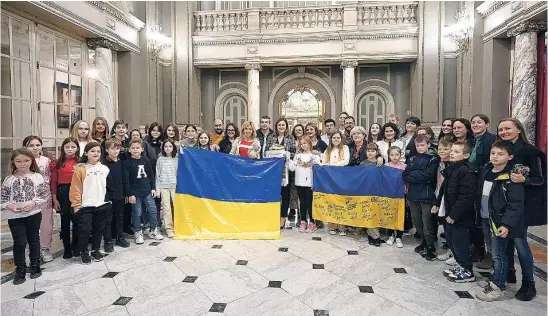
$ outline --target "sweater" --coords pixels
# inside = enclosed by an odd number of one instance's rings
[[[150,161],[147,157],[141,156],[138,158],[129,157],[123,163],[124,194],[128,197],[132,196],[141,197],[146,196],[152,193],[150,192],[156,188],[154,173],[151,166]]]
[[[289,162],[289,168],[291,171],[295,171],[295,185],[302,187],[312,187],[313,183],[313,176],[312,165],[320,163],[320,156],[316,155],[304,153],[299,153],[295,155],[294,159]]]
[[[342,150],[339,148],[333,148],[329,154],[327,157],[328,153],[327,149],[322,155],[322,165],[337,166],[346,166],[349,164],[350,156],[350,152],[348,146],[344,145],[343,144]]]
[[[57,194],[57,188],[59,184],[70,184],[72,180],[75,165],[77,164],[77,160],[74,158],[68,158],[58,170],[56,167],[57,161],[53,161],[50,165],[51,176],[50,181],[50,189],[52,194]]]
[[[44,205],[45,202],[50,199],[50,193],[49,186],[45,181],[43,176],[39,173],[31,173],[22,177],[11,175],[7,176],[2,184],[1,189],[0,209],[2,210],[2,218],[7,219],[24,218],[39,213]],[[32,201],[36,203],[35,207],[27,212],[18,212],[16,213],[6,209],[8,205],[13,205],[19,209]]]
[[[99,162],[94,165],[87,163],[78,164],[75,168],[69,194],[69,198],[74,211],[76,212],[83,208],[90,207],[98,207],[106,204],[113,199],[113,184],[108,167]]]
[[[109,173],[112,179],[113,183],[113,201],[117,201],[125,199],[124,198],[123,175],[123,164],[119,157],[117,161],[114,161],[107,156],[102,162],[109,169],[110,173]]]
[[[175,189],[177,181],[178,159],[177,157],[171,157],[159,156],[156,167],[156,190],[159,191],[159,189]]]

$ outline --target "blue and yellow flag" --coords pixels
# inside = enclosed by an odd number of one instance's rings
[[[191,148],[185,150],[179,159],[175,202],[174,209],[174,230],[177,239],[280,239],[279,227],[281,179],[284,159],[273,159],[255,160],[219,153]]]
[[[401,170],[385,166],[379,167],[369,166],[345,167],[313,166],[313,217],[323,221],[352,226],[373,228],[378,227],[403,230],[405,213],[404,184],[401,174]]]

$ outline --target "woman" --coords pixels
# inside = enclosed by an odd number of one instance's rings
[[[515,183],[524,183],[525,202],[524,207],[525,227],[545,225],[547,221],[546,186],[546,156],[541,150],[529,143],[525,134],[523,126],[519,120],[512,118],[507,118],[500,121],[497,129],[499,139],[509,141],[514,144],[514,157],[511,161],[513,165],[519,164],[529,168],[528,174],[519,170],[519,166],[514,167],[518,172],[511,171],[511,181]],[[514,246],[517,250],[522,271],[523,281],[521,287],[516,294],[517,299],[525,301],[530,300],[537,295],[533,275],[533,257],[526,238],[517,238],[508,240],[508,251],[507,255],[508,261],[508,283],[516,283],[515,269],[514,264]]]
[[[75,123],[73,128],[71,137],[77,140],[79,144],[80,152],[80,156],[82,156],[84,152],[83,150],[87,144],[92,142],[94,141],[92,137],[91,137],[89,124],[85,121],[84,120],[80,120]]]
[[[403,141],[396,139],[398,131],[398,127],[396,124],[389,122],[382,126],[379,137],[381,140],[376,142],[382,157],[386,163],[389,161],[388,150],[390,147],[395,146],[399,147],[403,151],[404,145]],[[405,161],[404,155],[401,155],[401,162]]]
[[[344,142],[344,135],[339,131],[337,131],[331,135],[329,141],[330,144],[326,150],[322,155],[322,165],[333,166],[347,166],[349,162],[350,158],[350,152],[348,146]],[[330,235],[336,235],[337,233],[341,236],[346,236],[346,226],[339,224],[329,223],[328,226],[330,229]]]
[[[299,206],[298,193],[294,181],[291,181],[290,186],[290,206],[289,219],[293,218],[297,213]],[[296,152],[299,152],[299,143],[300,139],[304,136],[304,126],[301,124],[296,124],[293,128],[292,135],[295,140]],[[289,175],[294,180],[295,173],[290,170]]]
[[[442,123],[442,125],[440,133],[438,136],[438,141],[444,137],[445,136],[454,137],[452,130],[452,126],[455,119],[453,118],[445,118]]]
[[[148,130],[148,134],[144,138],[145,141],[151,149],[151,153],[154,153],[153,157],[150,158],[151,162],[152,169],[156,171],[156,166],[157,160],[160,154],[163,140],[163,128],[158,122],[154,122],[150,124]]]
[[[323,141],[321,140],[321,136],[316,124],[310,122],[310,123],[307,124],[305,129],[307,136],[309,136],[312,142],[313,150],[314,151],[315,151],[319,154],[324,152],[327,148],[327,144]]]
[[[102,117],[97,117],[93,120],[92,124],[91,135],[94,140],[100,143],[104,141],[109,138],[109,127],[108,123],[106,119]]]
[[[472,147],[472,143],[474,136],[474,134],[472,130],[470,122],[466,119],[462,118],[458,118],[454,120],[452,128],[453,128],[453,135],[455,136],[455,140],[458,142],[467,142],[469,146],[470,150]]]
[[[368,143],[376,143],[381,140],[382,140],[382,137],[380,137],[381,133],[381,127],[378,123],[374,123],[370,126],[368,135],[367,140]]]
[[[350,158],[348,166],[359,166],[362,161],[366,160],[366,147],[367,143],[365,140],[366,134],[366,130],[360,126],[356,126],[351,130],[350,135],[353,141],[353,146],[350,146]]]
[[[304,135],[304,131],[305,129],[303,125],[302,124],[298,124],[293,127],[292,135],[295,140],[296,144],[297,152],[299,151],[298,146],[299,141]]]
[[[220,152],[228,154],[231,152],[233,142],[240,136],[239,130],[237,126],[233,123],[228,123],[225,129],[225,134],[223,138],[219,144],[220,150]]]
[[[163,138],[164,140],[169,139],[173,140],[176,145],[178,150],[180,145],[179,140],[180,140],[180,136],[178,127],[174,123],[170,123],[165,127]]]
[[[254,127],[252,122],[248,121],[242,124],[241,130],[241,134],[233,143],[230,153],[232,155],[251,158],[252,159],[258,159],[261,147],[259,141],[256,136],[256,131]]]
[[[407,148],[410,143],[414,146],[413,142],[411,142],[412,139],[415,134],[416,130],[421,124],[421,120],[417,117],[416,117],[410,116],[412,117],[407,118],[405,125],[405,131],[400,135],[400,139],[404,144],[405,150],[409,149]]]
[[[293,159],[296,151],[296,145],[293,136],[290,134],[288,129],[289,125],[287,120],[283,117],[277,120],[275,124],[275,133],[267,136],[265,148],[266,152],[265,157],[271,157],[270,151],[278,151],[282,149],[289,154],[289,159]],[[284,176],[282,181],[281,192],[281,208],[280,227],[282,230],[286,223],[286,218],[288,217],[288,213],[290,198],[290,186],[289,184],[293,182],[293,178],[290,173],[287,178]],[[284,173],[286,172],[284,167]]]
[[[490,120],[486,115],[482,114],[477,114],[472,117],[471,122],[471,128],[474,135],[473,146],[470,152],[469,162],[476,166],[481,167],[485,166],[490,160],[490,150],[492,145],[496,140],[496,136],[488,131]]]
[[[218,152],[219,150],[219,146],[214,144],[212,144],[210,136],[208,132],[203,131],[199,133],[197,138],[198,140],[196,144],[196,148],[200,149],[213,151]]]
[[[191,148],[196,147],[197,141],[196,137],[197,135],[197,129],[195,125],[189,124],[185,126],[184,132],[185,138],[180,141],[180,151],[179,151],[182,155],[184,147],[185,148]]]

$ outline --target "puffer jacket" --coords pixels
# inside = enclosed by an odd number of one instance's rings
[[[407,199],[411,201],[431,204],[435,204],[436,200],[435,194],[437,179],[437,173],[439,165],[439,160],[436,156],[426,153],[424,154],[419,154],[409,159],[409,164],[407,164],[407,169],[403,171],[402,175],[406,184],[409,184]]]
[[[455,223],[462,224],[468,227],[473,227],[475,220],[475,214],[474,203],[476,199],[476,195],[478,183],[478,171],[466,160],[454,162],[442,171],[444,178],[436,204],[440,206],[443,197],[446,216],[455,220]]]

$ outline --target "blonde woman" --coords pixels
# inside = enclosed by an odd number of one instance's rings
[[[89,125],[86,121],[82,120],[78,120],[73,126],[71,137],[77,140],[79,145],[80,151],[80,156],[83,156],[84,152],[84,149],[87,144],[90,143],[94,142],[90,132],[90,127]]]
[[[251,158],[254,159],[258,159],[261,148],[260,142],[256,136],[256,131],[252,122],[248,121],[242,124],[241,129],[241,134],[233,143],[230,153],[232,155]]]
[[[349,164],[350,156],[349,147],[345,143],[345,139],[343,135],[340,131],[337,131],[330,136],[329,143],[330,144],[326,150],[322,155],[322,165],[333,166],[346,166]],[[328,223],[329,231],[331,235],[336,235],[337,233],[341,236],[346,236],[346,226],[340,224]]]

